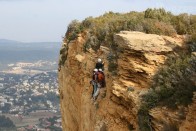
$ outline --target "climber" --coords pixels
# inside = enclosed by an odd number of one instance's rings
[[[98,83],[102,86],[100,87],[105,87],[106,85],[105,80],[105,76],[103,70],[100,68],[98,71]]]
[[[96,69],[100,69],[104,70],[104,62],[102,62],[102,61],[99,57],[95,67]]]
[[[98,79],[97,81],[98,77],[97,79],[98,75],[97,76],[98,73],[98,69],[94,69],[93,72],[93,76],[91,82],[90,80],[90,84],[94,85],[93,86],[92,96],[93,100],[95,100],[97,95],[95,95],[95,94],[98,89]]]
[[[97,87],[96,92],[94,92],[93,98],[94,102],[97,98],[100,92],[100,88],[103,87],[104,87],[104,82],[103,84],[104,80],[104,75],[101,68],[100,70],[99,68],[99,70],[96,75],[97,77]]]

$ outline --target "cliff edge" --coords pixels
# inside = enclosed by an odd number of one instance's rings
[[[60,52],[60,60],[58,77],[59,81],[60,102],[62,117],[62,126],[65,131],[110,131],[119,130],[123,131],[136,130],[140,130],[138,112],[142,102],[142,96],[148,92],[154,76],[164,64],[170,54],[175,54],[176,49],[184,47],[184,37],[180,36],[173,37],[163,36],[152,34],[148,34],[137,32],[122,31],[119,33],[114,35],[115,48],[109,48],[103,44],[96,52],[91,47],[84,52],[84,48],[86,40],[86,33],[81,33],[76,39],[69,42],[63,42],[61,51]],[[195,126],[195,119],[190,115],[196,113],[194,109],[195,105],[195,101],[190,107],[181,109],[184,111],[179,113],[180,109],[172,110],[165,107],[152,108],[149,114],[151,116],[150,127],[155,130],[166,130],[167,128],[171,129],[172,124],[184,131],[188,131],[190,126]],[[102,58],[105,63],[105,68],[104,72],[106,77],[106,87],[101,89],[98,99],[94,103],[91,99],[91,93],[93,89],[89,82],[92,78],[92,74],[97,58]]]

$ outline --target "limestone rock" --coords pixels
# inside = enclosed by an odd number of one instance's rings
[[[140,105],[140,97],[148,91],[153,75],[157,72],[158,68],[164,64],[168,54],[173,53],[173,50],[177,47],[182,46],[183,40],[178,38],[178,39],[165,36],[161,36],[152,34],[147,34],[139,32],[130,32],[124,31],[115,35],[114,39],[117,49],[115,53],[118,55],[117,63],[118,67],[116,71],[117,75],[114,75],[108,71],[109,61],[108,63],[107,57],[111,50],[103,46],[96,52],[91,49],[85,53],[83,51],[83,47],[86,39],[81,34],[76,40],[64,45],[65,48],[63,53],[66,58],[65,62],[61,64],[61,69],[58,75],[59,81],[60,99],[63,129],[70,131],[84,131],[103,130],[107,130],[111,131],[116,130],[128,131],[130,129],[139,130],[137,119],[138,108]],[[95,105],[91,99],[92,86],[89,83],[92,77],[92,70],[93,70],[98,57],[102,58],[105,63],[106,88],[102,92],[106,93],[103,95],[99,95]],[[179,115],[161,107],[161,110],[157,109],[152,110],[151,114],[153,118],[153,123],[154,129],[159,130],[163,129],[163,127],[160,123],[160,121],[167,121],[171,116],[171,121],[179,123],[183,122],[178,120]],[[191,115],[186,118],[190,124],[194,124],[195,120],[191,123]],[[188,128],[186,122],[182,129]],[[104,121],[104,124],[96,124]],[[191,111],[194,108],[190,108]]]

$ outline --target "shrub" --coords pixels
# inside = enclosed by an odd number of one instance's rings
[[[58,62],[59,68],[62,64],[63,66],[66,60],[67,60],[68,50],[68,46],[66,46],[64,45],[60,50],[59,63]]]
[[[99,108],[99,103],[95,103],[95,107],[97,111]]]
[[[191,39],[191,43],[194,43],[195,45],[196,41],[196,33],[194,33],[193,35],[192,33]]]
[[[110,62],[108,66],[108,71],[112,72],[117,70],[118,65],[117,64],[116,62]]]
[[[79,21],[75,20],[73,20],[68,26],[68,28],[66,34],[66,38],[68,41],[68,42],[77,38],[79,33],[81,33],[83,31],[83,27],[81,25]]]
[[[108,54],[108,55],[107,59],[109,63],[108,66],[108,71],[113,73],[113,75],[116,75],[117,73],[118,64],[117,63],[117,58],[118,60],[117,54],[115,54],[111,52]]]
[[[179,131],[178,127],[177,127],[176,123],[170,122],[172,123],[164,123],[163,130],[164,131]]]
[[[15,126],[13,122],[10,118],[6,117],[3,115],[4,116],[0,116],[0,122],[1,120],[0,125],[0,127],[3,128],[14,128]]]
[[[145,18],[157,19],[157,20],[165,22],[169,22],[171,20],[171,16],[172,16],[171,12],[166,12],[165,9],[161,8],[157,9],[153,9],[149,8],[145,11]]]
[[[133,125],[129,123],[128,126],[129,131],[131,131],[135,130]]]
[[[127,13],[122,14],[118,13],[110,12],[106,13],[103,15],[95,18],[91,17],[86,18],[86,19],[81,22],[75,20],[70,23],[68,27],[65,39],[69,42],[69,41],[74,40],[78,37],[78,34],[83,32],[83,31],[87,32],[86,43],[83,49],[85,53],[89,47],[90,48],[91,48],[95,50],[95,51],[99,49],[100,45],[103,45],[109,47],[114,44],[113,35],[123,30],[139,31],[149,33],[172,36],[176,34],[176,32],[179,34],[191,34],[196,33],[196,16],[194,15],[183,14],[177,15],[176,16],[171,13],[166,11],[162,8],[158,9],[147,9],[146,11],[142,12],[134,12],[134,11]]]
[[[79,32],[80,34],[83,30],[87,31],[93,36],[97,37],[100,43],[103,42],[109,42],[107,38],[111,36],[115,33],[117,33],[122,30],[127,30],[142,31],[152,33],[157,28],[159,29],[158,33],[160,34],[167,35],[172,35],[176,32],[180,34],[187,34],[187,33],[191,34],[195,32],[196,33],[195,28],[196,30],[196,16],[194,15],[189,15],[185,13],[184,14],[174,15],[170,12],[165,11],[162,7],[158,9],[147,9],[146,11],[142,12],[136,12],[132,11],[132,12],[122,14],[118,13],[110,12],[106,13],[103,15],[95,18],[91,17],[86,18],[86,19],[81,22],[74,20],[69,24],[66,35],[66,39],[71,40],[75,39],[77,36]],[[146,23],[149,27],[148,30],[144,30],[145,26]],[[172,31],[172,33],[168,33],[167,29]],[[168,26],[169,29],[165,28]],[[157,33],[156,31],[153,33]],[[155,27],[153,26],[156,25]]]
[[[91,48],[96,51],[100,48],[100,44],[97,38],[98,37],[92,36],[90,38],[89,36],[85,44],[84,45],[85,50],[89,49],[90,48]]]
[[[180,105],[186,106],[190,104],[192,102],[193,92],[195,92],[196,91],[196,87],[193,78],[194,80],[194,76],[196,73],[196,57],[191,55],[191,50],[189,50],[179,54],[177,55],[172,55],[170,56],[165,64],[165,66],[160,69],[155,76],[154,75],[153,82],[151,88],[148,92],[147,94],[143,95],[142,99],[142,104],[138,113],[138,119],[144,121],[139,121],[140,127],[141,125],[142,130],[146,130],[145,131],[150,129],[149,122],[150,116],[148,115],[148,111],[153,108],[157,106],[166,106],[169,108],[175,108]],[[194,43],[190,43],[189,47],[196,47]],[[165,128],[173,128],[177,128],[171,125],[172,126],[168,126]]]
[[[91,48],[90,42],[91,41],[87,40],[83,47],[83,52],[85,52],[85,54],[88,50],[89,49]]]

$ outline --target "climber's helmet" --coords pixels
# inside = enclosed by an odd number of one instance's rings
[[[95,68],[93,71],[96,72],[99,70]]]
[[[102,72],[104,71],[100,68],[99,71]]]
[[[103,61],[99,58],[98,57],[98,62],[101,63]]]

